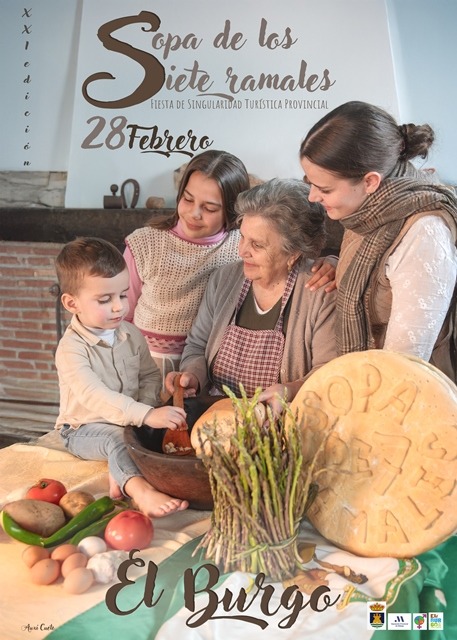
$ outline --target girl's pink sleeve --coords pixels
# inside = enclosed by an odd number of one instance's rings
[[[142,291],[142,286],[143,284],[139,276],[134,258],[130,249],[127,244],[124,252],[124,256],[128,269],[130,277],[130,285],[127,296],[129,304],[129,311],[125,319],[130,322],[133,322],[134,311]]]

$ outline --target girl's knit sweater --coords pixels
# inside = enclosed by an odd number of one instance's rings
[[[196,314],[210,275],[216,268],[236,260],[238,256],[239,233],[237,229],[229,232],[222,231],[214,236],[193,241],[185,238],[179,224],[169,231],[145,227],[136,230],[126,238],[126,249],[124,254],[130,273],[130,288],[128,296],[130,305],[130,312],[126,319],[133,322],[145,336],[151,351],[171,355],[179,355],[182,351],[186,337]]]

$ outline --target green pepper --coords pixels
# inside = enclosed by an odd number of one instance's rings
[[[78,532],[93,523],[96,524],[108,513],[113,511],[118,504],[124,505],[125,503],[115,501],[108,496],[104,496],[85,507],[82,511],[70,520],[62,527],[50,536],[45,538],[38,535],[25,529],[19,525],[4,511],[1,512],[1,523],[5,532],[11,537],[26,544],[39,546],[47,548],[58,545],[66,541]]]
[[[42,546],[42,538],[37,534],[26,530],[19,525],[3,510],[1,513],[1,523],[4,530],[9,536],[19,541],[29,545]]]
[[[68,542],[74,545],[78,545],[81,541],[83,539],[89,536],[102,536],[108,524],[112,518],[124,509],[121,509],[109,514],[108,516],[91,524],[77,532]]]
[[[75,516],[65,525],[50,536],[46,538],[42,538],[41,546],[45,548],[58,545],[66,541],[82,529],[99,520],[108,513],[114,510],[117,503],[108,496],[103,496],[94,502],[89,504],[79,513]]]

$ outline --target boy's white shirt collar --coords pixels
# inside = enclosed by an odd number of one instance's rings
[[[120,327],[117,329],[102,330],[89,328],[81,323],[76,314],[73,314],[71,320],[70,326],[74,330],[88,342],[94,345],[99,343],[102,340],[108,344],[111,344],[104,335],[95,332],[99,332],[105,333],[112,332],[113,334],[113,339],[116,335],[116,332],[119,332],[119,338],[122,339],[121,336],[126,336],[124,331],[126,322],[122,322]],[[114,338],[113,343],[114,345]]]
[[[115,335],[116,329],[104,329],[94,328],[83,325],[86,329],[102,340],[113,346],[115,341]]]

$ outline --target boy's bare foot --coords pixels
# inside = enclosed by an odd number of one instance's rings
[[[125,491],[129,497],[133,500],[139,510],[149,517],[162,517],[178,511],[184,510],[189,506],[187,501],[172,497],[155,489],[141,476],[136,476],[128,480],[125,486]]]
[[[119,486],[116,482],[110,472],[109,475],[109,496],[113,499],[122,499],[123,495]]]

